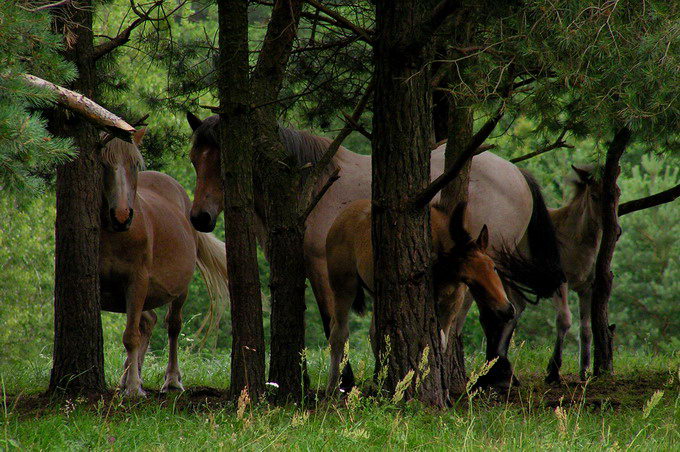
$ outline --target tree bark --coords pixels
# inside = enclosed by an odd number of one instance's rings
[[[383,388],[392,393],[411,370],[417,373],[404,391],[405,398],[416,398],[429,405],[444,407],[446,387],[440,341],[433,297],[431,242],[428,207],[413,208],[411,195],[421,191],[428,185],[430,173],[430,145],[433,140],[430,87],[430,81],[424,66],[431,54],[427,46],[414,45],[413,36],[422,36],[421,26],[435,4],[430,1],[398,0],[376,0],[376,38],[374,48],[375,87],[373,127],[372,182],[372,230],[374,259],[375,317],[377,350],[375,374],[380,375],[386,370]],[[419,369],[426,348],[428,373],[424,375]]]
[[[298,199],[302,181],[298,162],[291,156],[287,154],[280,141],[274,101],[278,98],[284,76],[285,69],[297,30],[302,4],[301,0],[277,0],[274,5],[261,52],[251,80],[254,105],[267,105],[257,108],[253,115],[255,127],[255,146],[258,153],[256,160],[258,176],[255,183],[265,192],[264,214],[268,237],[267,248],[270,266],[271,312],[271,336],[269,380],[278,384],[279,388],[274,399],[279,403],[301,400],[308,382],[304,357],[305,337],[304,312],[306,308],[304,296],[305,290],[305,271],[303,250],[304,222],[300,220]]]
[[[264,393],[265,373],[265,349],[262,319],[262,307],[255,235],[252,170],[253,154],[249,115],[250,93],[248,55],[248,6],[246,0],[218,2],[219,34],[218,86],[220,103],[220,135],[222,176],[224,192],[225,237],[231,306],[232,340],[230,393],[237,398],[246,387],[251,398],[256,400]]]
[[[609,325],[608,316],[608,305],[611,294],[614,277],[610,267],[617,240],[620,234],[617,213],[620,191],[617,185],[617,179],[620,173],[619,162],[630,140],[631,132],[626,126],[616,131],[614,138],[608,148],[604,170],[602,177],[602,196],[601,200],[602,230],[601,246],[596,260],[595,275],[593,286],[591,307],[592,319],[592,328],[594,343],[594,376],[608,375],[613,372],[613,336],[615,325]]]
[[[464,152],[473,135],[473,113],[470,107],[456,105],[455,101],[451,100],[448,117],[449,123],[448,128],[449,134],[445,154],[445,168],[450,168]],[[448,382],[449,393],[457,395],[465,393],[467,381],[462,336],[456,333],[456,328],[451,328],[447,342],[448,346],[444,356]],[[447,212],[451,213],[457,204],[462,201],[467,201],[468,197],[469,176],[472,159],[468,159],[457,177],[446,185],[442,190],[440,199]]]
[[[48,392],[64,390],[69,393],[96,393],[105,391],[103,341],[100,313],[99,260],[101,181],[102,174],[98,154],[99,135],[97,130],[79,117],[61,110],[52,112],[50,128],[57,136],[73,138],[79,153],[77,158],[58,167],[56,188],[57,210],[55,225],[55,291],[54,295],[55,329],[53,362]],[[61,8],[55,18],[55,29],[65,34],[65,57],[76,64],[79,74],[71,88],[93,99],[98,81],[93,57],[92,12],[92,1],[77,1]]]

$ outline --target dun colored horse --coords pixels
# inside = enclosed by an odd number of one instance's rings
[[[562,208],[548,210],[558,236],[561,261],[566,277],[566,281],[553,296],[556,313],[556,339],[553,354],[548,364],[546,382],[551,383],[561,381],[560,373],[564,339],[571,325],[571,313],[567,301],[568,288],[572,289],[579,295],[580,326],[580,378],[585,381],[590,364],[590,355],[592,334],[591,329],[591,293],[594,276],[594,266],[599,249],[602,231],[600,209],[602,186],[592,175],[592,167],[572,167],[577,177],[569,181],[575,186],[575,192],[570,202]],[[526,307],[525,298],[509,295],[520,316]],[[504,342],[503,347],[507,347],[512,333],[499,340]]]
[[[223,243],[210,234],[196,233],[189,221],[190,200],[181,185],[169,176],[153,171],[140,171],[143,167],[143,159],[137,147],[143,136],[143,130],[135,135],[133,145],[118,139],[111,140],[102,151],[104,171],[104,188],[100,253],[100,272],[102,307],[106,311],[126,313],[127,319],[123,340],[127,353],[122,379],[120,384],[126,396],[143,396],[141,372],[151,333],[157,318],[153,309],[170,303],[166,318],[169,342],[169,359],[162,391],[183,390],[177,356],[178,337],[181,329],[181,310],[197,263],[214,302],[216,298],[227,298],[226,273],[226,257]]]
[[[455,317],[461,309],[459,294],[464,285],[470,288],[482,310],[490,310],[505,319],[514,316],[514,307],[509,301],[491,258],[486,253],[489,237],[487,226],[483,226],[477,239],[473,240],[465,227],[466,203],[460,203],[450,217],[446,211],[437,206],[430,207],[432,244],[436,255],[434,266],[434,285],[438,320],[441,330],[442,345],[446,348],[446,341]],[[337,389],[345,344],[349,337],[348,319],[350,308],[362,314],[364,307],[363,287],[373,294],[373,256],[371,232],[371,200],[360,200],[352,203],[337,216],[329,231],[326,246],[329,279],[334,295],[334,305],[331,314],[331,330],[330,337],[331,359],[327,392],[331,394]],[[373,326],[371,332],[371,343],[375,344]]]
[[[480,233],[483,225],[487,224],[491,232],[489,238],[491,258],[498,261],[500,257],[496,250],[514,251],[520,242],[536,252],[531,255],[531,271],[515,272],[513,268],[505,268],[507,279],[516,278],[518,283],[545,297],[549,297],[564,282],[564,275],[560,267],[556,237],[539,189],[530,183],[515,165],[489,152],[485,152],[472,158],[469,191],[469,231],[473,236]],[[340,177],[329,189],[307,219],[304,246],[306,269],[319,309],[327,338],[330,333],[330,314],[333,310],[334,296],[329,282],[325,244],[328,232],[337,215],[352,201],[371,198],[371,157],[354,153],[341,146],[326,169],[328,178],[338,168]],[[197,175],[195,195],[191,211],[191,222],[198,231],[208,232],[213,230],[217,217],[223,208],[223,195],[220,183],[220,155],[217,136],[219,116],[212,116],[203,120],[189,113],[187,119],[193,130],[192,145],[190,156]],[[294,129],[279,127],[279,134],[286,150],[297,159],[301,167],[310,166],[316,163],[329,146],[331,140]],[[256,218],[260,222],[257,233],[260,243],[264,243],[266,219],[262,191],[255,190]],[[432,152],[431,165],[431,177],[438,177],[444,170],[444,144]],[[509,362],[505,362],[504,372],[492,375],[491,383],[508,383],[510,376]],[[467,302],[454,323],[456,332],[460,333],[467,310],[472,302]],[[492,331],[500,327],[496,318],[483,318],[489,338]],[[487,356],[490,360],[499,354],[498,342],[489,342]],[[343,377],[343,387],[350,387],[352,383],[351,367],[347,367]],[[326,183],[322,180],[318,190]]]

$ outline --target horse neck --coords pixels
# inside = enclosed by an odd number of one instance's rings
[[[589,194],[586,192],[575,197],[568,205],[554,211],[553,218],[557,231],[563,246],[568,246],[584,248],[596,248],[599,243],[601,230],[595,207]]]

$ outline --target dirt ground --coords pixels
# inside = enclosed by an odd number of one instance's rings
[[[666,372],[655,372],[630,375],[609,377],[605,379],[594,379],[584,383],[575,375],[564,375],[562,383],[549,385],[544,383],[542,375],[525,375],[519,387],[513,387],[507,394],[501,394],[491,391],[483,391],[475,395],[476,399],[492,403],[516,405],[533,410],[552,409],[558,406],[567,406],[581,404],[592,409],[610,409],[617,410],[625,408],[641,409],[656,390],[663,390],[667,393],[677,394],[680,390],[680,383],[677,376]],[[164,394],[154,390],[147,390],[148,397],[135,401],[124,400],[114,391],[103,394],[92,394],[78,399],[78,404],[96,412],[104,410],[109,414],[130,412],[153,405],[188,412],[200,412],[224,408],[233,409],[235,405],[227,390],[209,387],[190,387],[183,393]],[[69,399],[63,396],[39,394],[7,396],[7,408],[18,417],[36,417],[51,414],[62,409]],[[464,395],[453,401],[454,408],[467,405],[469,398]],[[321,394],[310,393],[311,400],[323,398]],[[370,393],[370,389],[360,387],[364,394]],[[343,404],[342,400],[331,402]]]

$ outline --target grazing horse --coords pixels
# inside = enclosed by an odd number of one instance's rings
[[[126,396],[144,396],[141,377],[142,367],[150,336],[157,319],[153,309],[170,303],[166,318],[169,342],[169,359],[162,391],[183,390],[177,358],[178,337],[181,329],[181,310],[197,263],[206,282],[212,303],[227,297],[225,248],[223,243],[210,234],[197,233],[191,226],[189,220],[190,200],[181,185],[169,176],[153,171],[140,171],[143,167],[143,159],[137,147],[143,136],[143,130],[134,135],[134,144],[115,139],[108,142],[102,152],[104,180],[100,250],[100,275],[102,310],[127,314],[127,321],[122,341],[128,353],[120,386]]]
[[[446,347],[446,342],[455,317],[461,309],[459,294],[464,285],[470,288],[481,309],[492,311],[504,319],[514,316],[514,308],[507,296],[492,259],[486,254],[489,237],[487,226],[483,226],[477,239],[473,240],[465,228],[466,202],[461,202],[450,217],[445,209],[435,205],[430,208],[432,245],[436,255],[433,271],[437,317],[441,332],[442,347]],[[365,306],[363,289],[366,288],[372,295],[374,286],[373,271],[373,254],[371,232],[371,200],[359,200],[348,205],[336,218],[329,231],[326,244],[326,252],[330,285],[334,294],[334,305],[331,314],[331,330],[330,337],[331,359],[327,393],[331,394],[337,389],[340,373],[339,368],[349,334],[348,320],[350,308],[362,314]],[[373,323],[371,329],[371,344],[375,343]]]
[[[530,183],[515,165],[489,152],[483,152],[472,159],[469,190],[469,231],[473,236],[479,233],[485,223],[489,228],[490,255],[495,260],[499,257],[496,250],[506,249],[512,251],[522,241],[536,253],[531,256],[534,271],[522,273],[520,285],[531,288],[542,296],[549,297],[564,282],[564,275],[559,265],[556,237],[539,189]],[[308,217],[303,245],[306,271],[318,305],[326,336],[330,336],[330,314],[333,310],[334,298],[328,276],[325,244],[328,232],[337,215],[352,201],[371,198],[371,157],[354,153],[341,146],[326,169],[327,178],[339,169],[339,178],[328,190]],[[195,194],[191,212],[191,222],[198,231],[209,232],[213,230],[218,215],[223,209],[223,194],[220,180],[220,154],[217,135],[219,116],[215,115],[202,120],[188,112],[187,119],[193,131],[190,157],[197,174]],[[290,128],[279,127],[279,134],[286,151],[296,158],[301,167],[311,166],[319,160],[332,140]],[[254,198],[259,242],[265,243],[265,221],[263,192],[256,189]],[[431,177],[435,178],[443,173],[445,144],[432,151],[431,166]],[[509,362],[505,362],[503,373],[490,375],[502,385],[510,380]],[[343,389],[352,386],[351,367],[347,366],[343,374]],[[456,332],[460,333],[467,310],[463,309],[454,323]],[[499,355],[497,343],[487,347],[487,357],[491,359]],[[484,319],[487,329],[492,330],[497,327],[495,319]],[[327,180],[322,180],[316,190],[321,189]],[[508,276],[514,276],[512,270]]]

